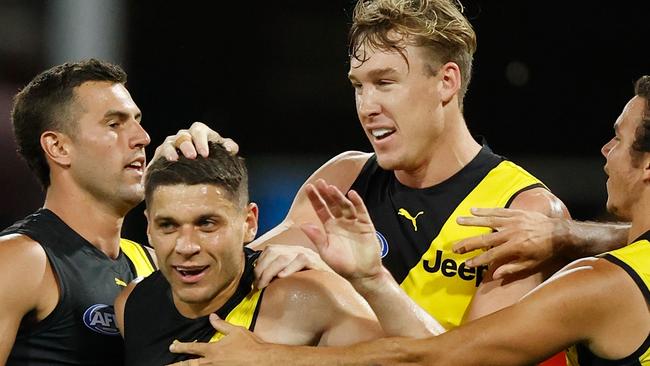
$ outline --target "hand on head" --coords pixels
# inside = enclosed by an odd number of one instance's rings
[[[233,154],[237,154],[239,150],[238,144],[230,138],[225,138],[202,122],[193,122],[189,129],[178,130],[177,134],[167,137],[160,146],[157,147],[151,162],[162,156],[171,161],[176,161],[178,158],[178,150],[186,157],[192,159],[199,154],[205,158],[209,153],[208,142],[210,141],[222,144],[226,150]]]

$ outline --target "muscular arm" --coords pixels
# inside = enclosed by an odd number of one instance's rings
[[[289,277],[277,280],[270,284],[265,292],[254,333],[266,341],[273,343],[304,345],[317,345],[321,346],[346,345],[381,337],[383,332],[375,316],[369,306],[347,281],[333,273],[313,270],[299,272]]]
[[[537,268],[533,271],[525,272],[503,278],[493,278],[494,269],[503,264],[496,261],[491,263],[486,275],[479,286],[464,320],[468,321],[476,319],[513,304],[523,296],[560,268],[565,263],[549,262],[543,267]],[[569,214],[565,206],[560,200],[547,190],[542,188],[536,188],[522,192],[511,203],[511,208],[539,212],[549,217],[568,218]]]
[[[630,226],[629,223],[614,223],[582,222],[571,220],[562,220],[561,223],[565,228],[559,232],[559,242],[563,244],[561,249],[563,254],[569,259],[575,259],[587,256],[595,255],[620,248],[625,246]]]
[[[600,358],[620,359],[634,352],[644,341],[650,328],[650,317],[645,299],[633,280],[620,268],[603,260],[590,259],[576,263],[551,279],[514,305],[438,336],[425,339],[387,338],[345,347],[317,348],[280,346],[264,344],[239,332],[212,355],[220,361],[212,365],[244,365],[248,362],[257,365],[323,365],[342,364],[351,366],[358,365],[521,365],[535,363],[575,343],[582,343]]]
[[[0,276],[0,293],[2,293],[2,301],[0,301],[0,335],[0,365],[5,363],[13,346],[19,325],[23,317],[30,312],[34,312],[35,320],[39,321],[46,317],[54,308],[58,301],[58,289],[56,281],[44,251],[40,245],[27,237],[20,235],[10,235],[0,238],[0,268],[2,268],[2,276]]]
[[[627,241],[629,223],[612,223],[578,222],[563,216],[550,217],[542,212],[528,210],[524,209],[474,208],[471,216],[457,218],[460,225],[491,227],[496,232],[463,240],[454,245],[454,252],[465,253],[479,248],[487,251],[467,261],[466,266],[475,267],[497,262],[498,266],[492,265],[495,278],[533,270],[542,266],[555,265],[559,263],[567,263],[572,260],[613,250],[622,247]]]
[[[116,317],[116,324],[123,338],[125,335],[124,318],[126,302],[127,302],[129,296],[137,284],[141,279],[136,279],[127,285],[120,293],[116,298],[114,305],[114,309]]]

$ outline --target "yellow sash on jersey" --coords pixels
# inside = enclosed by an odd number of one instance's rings
[[[489,233],[492,229],[477,227],[467,227],[456,224],[456,217],[470,215],[470,208],[475,207],[483,208],[504,207],[513,195],[530,186],[542,183],[523,169],[510,161],[503,161],[489,172],[487,176],[477,185],[455,209],[416,266],[411,269],[401,286],[411,298],[438,320],[443,327],[449,329],[459,326],[482,277],[476,270],[465,267],[464,262],[477,254],[475,251],[461,255],[453,253],[451,249],[454,244],[463,239],[483,234]]]
[[[134,265],[136,269],[136,273],[137,277],[145,277],[149,275],[155,271],[155,265],[150,261],[149,257],[145,252],[146,249],[141,245],[128,239],[120,238],[120,247],[123,252],[131,261]]]
[[[241,326],[247,329],[250,329],[258,304],[262,290],[254,289],[227,315],[225,320],[231,324],[238,326]],[[224,337],[224,333],[216,332],[214,336],[208,342],[215,342]]]
[[[622,248],[606,253],[616,258],[627,265],[629,268],[621,267],[633,278],[640,279],[645,285],[646,289],[650,289],[650,243],[646,238],[632,243]],[[567,350],[566,355],[567,365],[572,366],[579,366],[577,348],[573,346]],[[648,348],[638,357],[639,365],[650,365],[650,348]],[[620,364],[615,359],[604,364],[616,365]],[[641,290],[646,297],[646,301],[650,301],[647,295],[647,291]],[[638,281],[637,285],[642,286]]]

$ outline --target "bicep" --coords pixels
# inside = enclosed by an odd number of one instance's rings
[[[121,335],[124,339],[125,332],[124,325],[124,318],[126,303],[129,296],[135,287],[137,283],[136,281],[133,281],[124,288],[116,298],[114,304],[114,309],[116,317],[116,323]]]
[[[570,218],[570,214],[565,204],[556,196],[548,190],[544,188],[533,188],[519,193],[512,201],[509,208],[516,209],[540,212],[550,217],[566,218]]]
[[[319,283],[325,284],[326,294],[320,296],[321,306],[328,308],[329,320],[320,339],[319,346],[342,346],[379,338],[385,336],[379,321],[369,305],[362,296],[358,294],[347,281],[335,274],[328,273],[320,277],[326,277]]]
[[[592,335],[592,325],[597,318],[603,314],[601,306],[598,301],[603,296],[599,288],[599,280],[592,276],[586,270],[581,273],[573,273],[546,283],[528,294],[525,298],[513,305],[448,332],[442,336],[439,346],[450,351],[442,353],[451,360],[440,364],[479,364],[483,363],[505,365],[529,364],[543,360],[573,344],[588,340]]]
[[[468,311],[465,316],[466,321],[473,320],[494,312],[514,303],[538,285],[559,267],[556,262],[549,262],[546,267],[537,269],[540,271],[534,273],[528,272],[498,280],[493,279],[489,269],[473,298]],[[543,188],[534,188],[516,195],[509,208],[540,212],[551,217],[570,217],[569,212],[563,202],[549,191]],[[503,263],[493,263],[490,268],[496,269]]]
[[[32,310],[38,318],[43,318],[55,306],[57,299],[50,299],[49,295],[54,293],[51,285],[55,284],[52,272],[43,249],[39,245],[28,240],[19,239],[17,240],[3,240],[0,244],[0,266],[3,270],[0,280],[0,293],[2,293],[2,301],[0,301],[0,346],[0,361],[6,360],[12,348],[20,324],[24,316]]]

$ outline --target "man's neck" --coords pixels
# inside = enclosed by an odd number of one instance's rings
[[[119,244],[122,225],[125,213],[123,214],[105,204],[99,202],[89,194],[78,189],[62,189],[57,186],[51,185],[47,190],[44,207],[52,211],[58,216],[71,228],[90,243],[109,257],[115,259],[119,254]]]
[[[631,243],[645,233],[645,232],[650,231],[650,217],[648,217],[647,213],[650,208],[650,205],[645,203],[649,201],[642,196],[636,201],[637,203],[633,209],[632,220],[630,228],[628,234],[628,243]]]
[[[412,188],[425,188],[433,186],[443,182],[457,173],[474,159],[481,149],[481,145],[472,137],[466,126],[464,119],[460,115],[455,118],[454,123],[448,123],[443,133],[439,136],[437,140],[431,142],[431,148],[423,162],[416,169],[408,170],[396,170],[395,174],[400,183]]]

